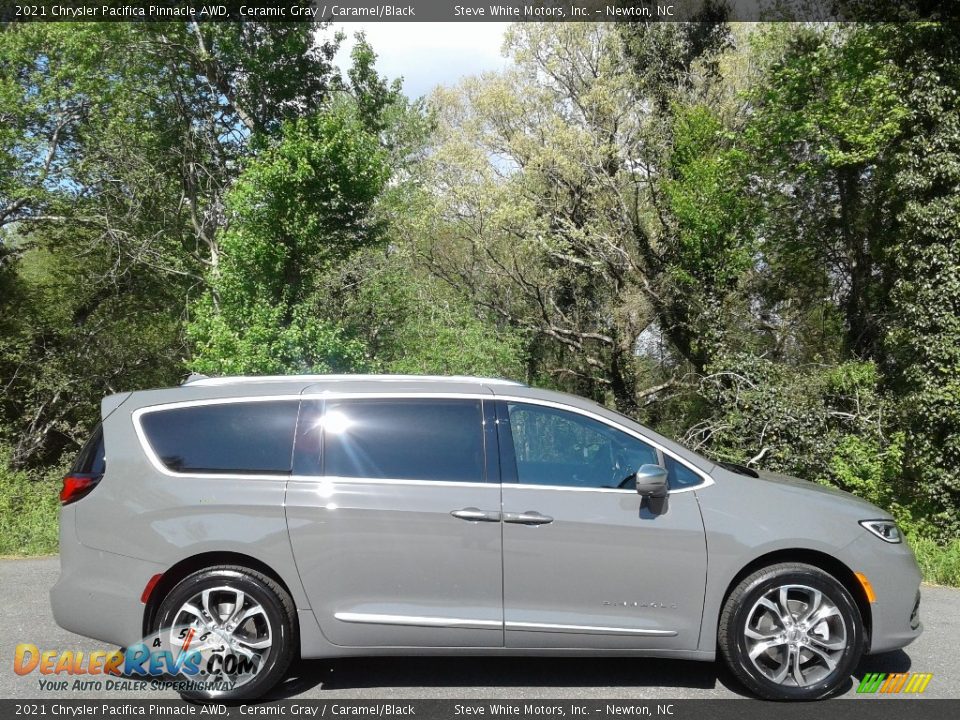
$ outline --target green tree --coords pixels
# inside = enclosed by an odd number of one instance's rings
[[[898,502],[912,506],[943,539],[960,532],[960,488],[955,481],[960,467],[957,379],[960,375],[958,300],[960,265],[957,201],[958,131],[956,96],[960,81],[957,31],[952,24],[918,23],[898,25],[861,25],[802,29],[788,38],[761,85],[752,94],[757,110],[748,130],[757,158],[763,202],[771,209],[765,215],[765,279],[758,298],[776,333],[793,339],[778,346],[804,344],[808,357],[870,359],[882,370],[882,389],[900,421],[894,429],[906,438],[897,474],[907,482],[895,483]]]
[[[920,500],[939,539],[960,537],[960,192],[960,104],[960,37],[954,24],[915,24],[885,35],[900,70],[900,87],[905,107],[910,109],[905,123],[906,133],[896,153],[898,210],[893,256],[896,275],[890,300],[895,309],[887,344],[907,438],[904,468],[906,477],[915,484],[912,494]]]
[[[196,351],[190,366],[203,373],[278,373],[295,370],[318,372],[355,369],[364,365],[363,346],[344,337],[342,330],[325,321],[315,299],[319,275],[357,250],[380,240],[380,229],[373,219],[372,206],[389,176],[389,167],[377,137],[369,132],[352,103],[342,102],[330,111],[283,126],[279,140],[250,163],[227,198],[230,228],[222,234],[223,259],[210,280],[211,286],[195,309],[188,332]]]
[[[660,184],[665,201],[661,210],[667,214],[664,224],[671,228],[661,253],[662,271],[670,281],[662,283],[661,318],[674,328],[673,337],[683,344],[684,355],[702,369],[718,355],[744,344],[744,318],[750,316],[743,285],[759,251],[754,232],[760,216],[760,203],[750,194],[748,184],[750,161],[748,151],[738,146],[736,135],[724,127],[722,119],[708,107],[698,104],[673,108],[672,144],[667,173]]]
[[[106,391],[175,383],[182,371],[182,329],[188,301],[203,292],[206,273],[220,261],[219,234],[225,222],[224,195],[250,156],[281,124],[326,104],[339,83],[330,64],[336,44],[316,42],[313,26],[300,24],[184,23],[139,25],[78,23],[74,24],[12,24],[0,28],[0,254],[15,276],[16,296],[5,301],[15,315],[0,337],[0,362],[5,390],[0,431],[14,446],[11,457],[16,465],[51,462],[84,438]]]
[[[751,93],[757,114],[745,131],[758,154],[757,165],[764,182],[758,190],[771,211],[767,213],[765,257],[770,266],[771,284],[786,284],[792,296],[770,295],[780,302],[798,301],[808,307],[827,293],[844,325],[842,351],[860,358],[880,360],[884,319],[890,311],[889,300],[895,272],[890,251],[900,203],[894,180],[896,169],[893,150],[904,129],[909,110],[900,92],[894,53],[896,31],[878,31],[878,25],[802,29],[788,39],[781,58],[773,64],[763,84]],[[777,306],[768,306],[768,315],[777,314]]]
[[[433,202],[421,218],[422,253],[437,275],[454,287],[466,289],[474,302],[532,338],[529,375],[605,401],[610,400],[622,411],[637,414],[653,395],[692,367],[703,368],[711,353],[702,341],[750,259],[752,204],[742,196],[743,155],[719,119],[727,101],[725,93],[710,93],[717,73],[704,65],[714,60],[723,42],[692,43],[685,33],[662,30],[629,35],[605,26],[548,24],[516,27],[506,41],[514,65],[503,74],[472,79],[433,98],[439,121],[437,147],[420,169]],[[669,68],[652,69],[641,76],[622,71],[642,50],[642,56],[667,56]],[[638,345],[660,337],[663,351],[654,361],[638,355]]]
[[[461,292],[435,277],[419,263],[414,245],[390,244],[386,250],[373,249],[360,253],[330,278],[326,306],[339,308],[333,319],[364,344],[375,370],[395,373],[472,375],[523,378],[525,373],[526,338],[508,325],[490,317]]]
[[[374,70],[376,54],[360,34],[352,52],[352,64],[334,96],[315,115],[282,125],[279,136],[264,146],[241,175],[227,198],[229,225],[220,235],[224,259],[208,276],[210,287],[196,306],[188,329],[194,352],[191,368],[209,373],[259,373],[349,371],[391,366],[376,343],[368,347],[369,333],[340,310],[345,290],[334,281],[346,264],[363,249],[386,244],[401,215],[410,212],[409,169],[421,152],[431,123],[420,102],[406,100],[397,81],[389,83]],[[401,302],[399,294],[389,298]]]

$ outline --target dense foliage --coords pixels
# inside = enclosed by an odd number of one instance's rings
[[[26,498],[31,483],[74,451],[96,417],[98,398],[115,390],[176,383],[185,373],[392,372],[500,374],[593,397],[712,456],[836,485],[890,509],[926,549],[957,540],[960,522],[960,37],[951,24],[730,25],[713,9],[707,23],[658,25],[522,24],[507,33],[508,67],[413,101],[375,71],[375,51],[361,38],[346,69],[332,67],[338,37],[323,43],[304,25],[23,25],[0,29],[0,442],[5,497]],[[929,561],[931,577],[955,579],[953,570]]]

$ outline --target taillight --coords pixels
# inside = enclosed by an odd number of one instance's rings
[[[63,485],[59,495],[60,503],[64,505],[74,502],[82,498],[88,494],[95,488],[101,477],[100,475],[82,474],[73,473],[66,475],[63,479]]]

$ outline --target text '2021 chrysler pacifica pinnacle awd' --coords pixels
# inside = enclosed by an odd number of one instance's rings
[[[64,481],[60,530],[61,576],[50,594],[55,618],[66,629],[119,646],[161,648],[195,674],[183,694],[200,700],[260,698],[279,682],[296,654],[306,658],[407,654],[634,655],[713,661],[719,652],[739,680],[757,696],[780,699],[815,699],[843,688],[862,655],[901,648],[919,636],[919,573],[914,557],[887,512],[848,494],[794,479],[713,462],[587,399],[501,380],[460,377],[360,376],[193,378],[180,387],[111,395],[102,402],[102,421]]]

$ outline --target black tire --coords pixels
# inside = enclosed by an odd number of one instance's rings
[[[232,702],[261,698],[277,685],[284,677],[299,648],[298,625],[293,601],[285,589],[273,579],[259,572],[241,566],[221,565],[198,571],[181,580],[164,598],[156,614],[153,631],[160,634],[171,626],[179,609],[194,596],[206,589],[225,587],[241,591],[262,607],[270,626],[272,643],[265,661],[252,679],[240,686],[229,690],[212,691],[191,689],[179,692],[184,699],[203,702]],[[171,679],[178,681],[196,681],[197,677],[188,678],[181,675]]]
[[[738,680],[754,694],[764,699],[805,701],[826,698],[838,691],[848,682],[863,653],[864,645],[864,628],[859,608],[848,590],[836,578],[819,568],[804,563],[781,563],[758,570],[747,577],[734,588],[724,605],[719,622],[718,645],[726,663]],[[819,673],[828,673],[802,686],[787,677],[781,685],[763,673],[749,657],[747,627],[751,610],[767,594],[786,585],[804,586],[820,592],[835,606],[844,625],[845,647],[830,653],[837,665],[829,672],[826,664],[821,664]],[[789,643],[784,643],[771,653],[781,663],[787,656]],[[812,657],[808,649],[805,656]]]

